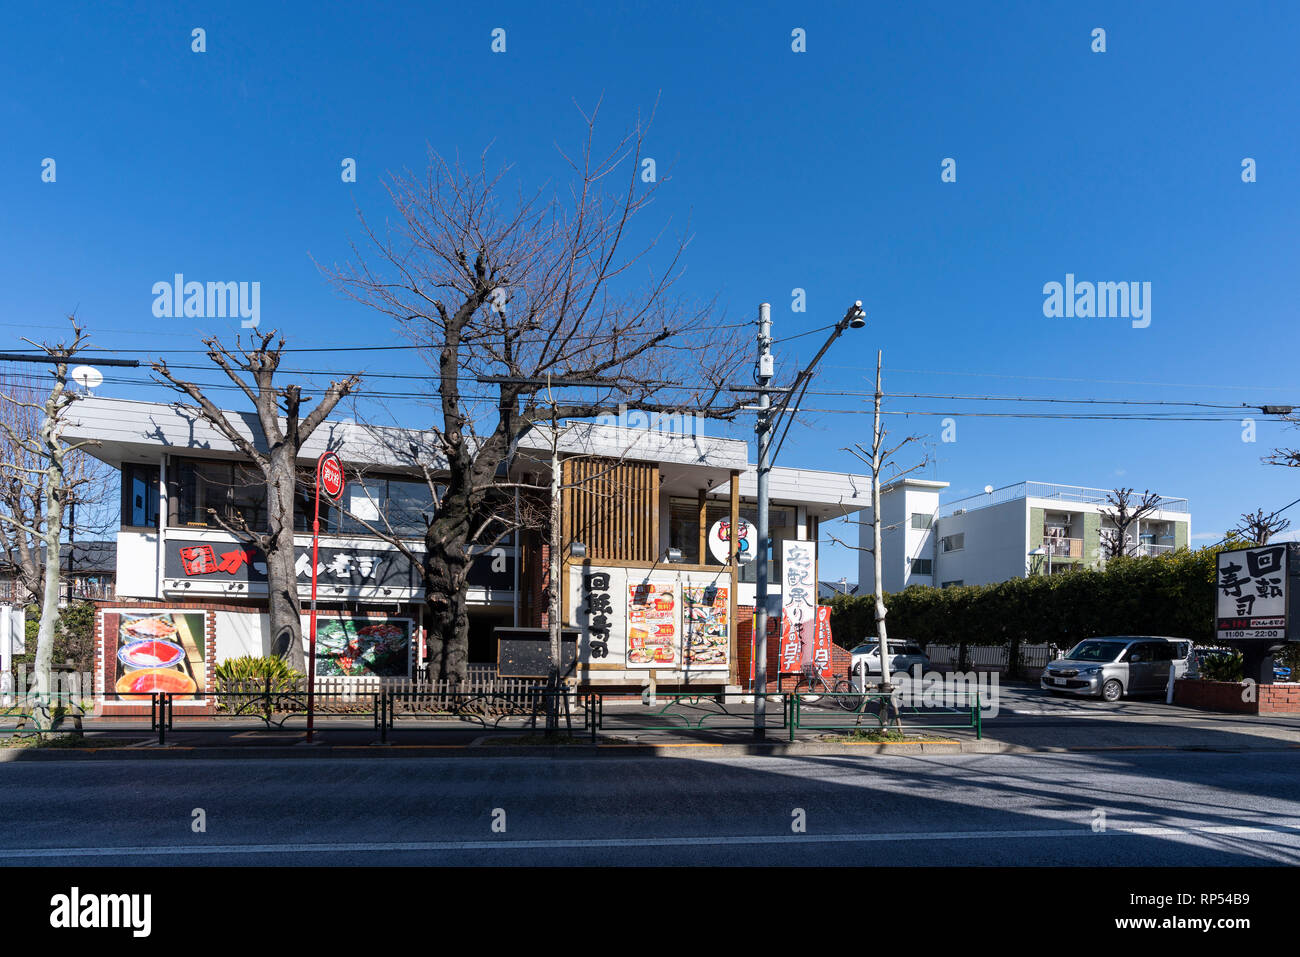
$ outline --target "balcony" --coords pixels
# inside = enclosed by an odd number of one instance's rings
[[[1144,542],[1139,545],[1137,550],[1137,554],[1147,556],[1155,556],[1170,553],[1175,550],[1173,545],[1164,545]]]
[[[1043,538],[1042,545],[1044,551],[1054,559],[1080,559],[1084,557],[1084,544],[1083,539],[1052,536],[1045,533]]]

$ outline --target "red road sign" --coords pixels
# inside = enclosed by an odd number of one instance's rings
[[[335,453],[327,452],[320,457],[318,464],[318,472],[320,489],[331,499],[337,500],[342,495],[345,483],[343,467],[339,458]]]

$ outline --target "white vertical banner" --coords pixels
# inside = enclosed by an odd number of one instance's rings
[[[570,623],[582,631],[577,654],[583,664],[607,664],[624,665],[627,646],[627,570],[617,567],[570,566]]]
[[[782,544],[782,574],[783,660],[789,651],[790,659],[797,653],[800,666],[811,663],[815,641],[817,602],[817,584],[815,579],[816,541],[784,540]],[[794,662],[782,660],[783,667]]]

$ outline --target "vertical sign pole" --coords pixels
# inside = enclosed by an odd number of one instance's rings
[[[307,744],[313,743],[314,713],[314,690],[317,626],[317,579],[319,520],[320,476],[322,456],[317,465],[315,477],[315,497],[313,525],[310,622],[309,657],[308,665],[309,673],[307,729]]]
[[[770,553],[768,503],[770,460],[770,426],[769,417],[770,396],[767,390],[771,379],[771,336],[770,305],[764,302],[760,307],[758,340],[759,350],[758,381],[760,389],[757,429],[759,458],[757,471],[756,588],[756,601],[753,625],[755,640],[754,724],[753,733],[755,739],[764,740],[766,731],[767,677],[768,565]]]

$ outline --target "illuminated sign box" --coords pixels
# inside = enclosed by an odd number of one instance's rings
[[[1288,542],[1220,552],[1217,556],[1216,589],[1216,636],[1223,642],[1264,641],[1278,643],[1300,640],[1293,632],[1300,617],[1300,610],[1291,607],[1300,597],[1300,543]]]

